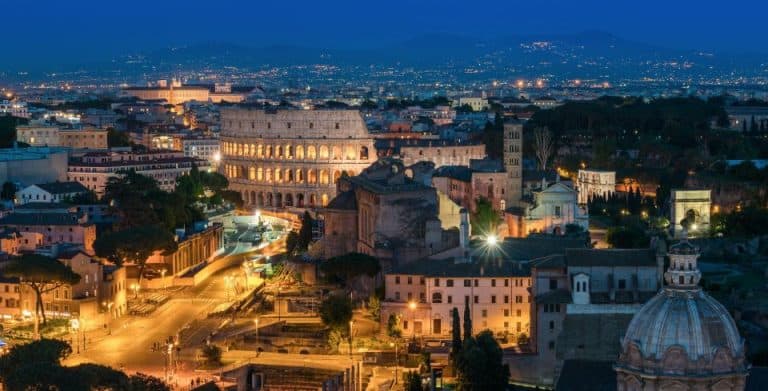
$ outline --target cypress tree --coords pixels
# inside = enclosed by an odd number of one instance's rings
[[[452,317],[452,343],[450,357],[451,355],[451,363],[455,368],[456,357],[460,352],[462,344],[461,333],[461,327],[459,313],[458,309],[454,307],[451,313]]]
[[[469,305],[469,301],[465,302],[464,317],[463,321],[464,323],[464,340],[468,340],[468,339],[472,338],[472,322],[470,310]]]

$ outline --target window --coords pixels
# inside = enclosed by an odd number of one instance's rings
[[[479,296],[474,296],[474,300],[473,298],[475,304],[478,304],[479,302]]]
[[[400,299],[400,292],[398,291],[399,292],[395,292],[395,300],[399,301]]]
[[[410,301],[412,300],[412,292],[408,292],[407,295],[407,300]]]
[[[506,295],[504,297],[504,303],[507,304],[509,303],[509,297],[510,296]]]
[[[452,297],[453,296],[449,295],[447,297],[447,303],[450,304],[452,303]]]
[[[479,286],[479,281],[480,280],[476,279],[474,281],[474,286],[477,287]]]
[[[517,311],[516,309],[516,315],[517,317],[521,317],[522,316],[522,312],[519,308]]]
[[[400,276],[395,276],[395,284],[400,284]]]
[[[549,341],[548,345],[548,349],[551,351],[554,351],[555,347],[555,342],[553,341]]]
[[[471,280],[467,279],[466,279],[463,281],[464,287],[470,287],[471,285]]]
[[[523,303],[523,297],[520,295],[516,295],[515,298],[515,303]]]
[[[496,287],[496,281],[495,279],[491,279],[491,285],[492,287]]]
[[[426,294],[423,292],[421,292],[419,296],[420,298],[420,302],[425,303],[426,301]]]
[[[623,290],[627,289],[626,288],[626,280],[624,279],[619,279],[618,282],[618,289]]]
[[[420,277],[420,285],[425,285],[425,279],[424,277]]]
[[[487,310],[485,309],[484,308],[481,312],[481,316],[483,317],[487,317]]]
[[[446,286],[448,287],[452,287],[454,286],[454,282],[453,279],[448,279],[446,282]]]
[[[436,292],[432,294],[432,303],[442,303],[442,297],[441,293],[437,292]]]
[[[497,296],[493,295],[491,297],[491,303],[494,304],[496,303],[496,297]]]
[[[412,278],[413,277],[409,276],[407,278],[407,283],[408,285],[412,285]]]
[[[550,279],[549,282],[549,288],[550,290],[554,290],[558,289],[558,284],[556,279]]]
[[[504,279],[504,286],[507,287],[509,286],[509,279]]]
[[[435,278],[434,281],[434,286],[439,287],[440,285],[440,280],[439,278]]]
[[[555,206],[555,210],[554,213],[555,217],[561,217],[561,206]]]
[[[554,330],[555,326],[555,322],[553,321],[549,321],[549,330]]]
[[[505,317],[509,317],[510,311],[509,313],[509,309],[505,309],[503,310],[504,316]]]

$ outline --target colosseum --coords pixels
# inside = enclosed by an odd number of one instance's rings
[[[376,158],[373,141],[359,112],[352,110],[269,110],[241,107],[221,108],[221,145],[223,153],[221,169],[230,181],[230,189],[241,193],[245,204],[251,207],[274,208],[308,208],[324,206],[336,195],[335,181],[345,172],[352,177],[370,165]]]

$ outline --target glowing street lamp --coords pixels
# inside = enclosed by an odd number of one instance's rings
[[[398,356],[398,346],[396,342],[390,342],[390,347],[394,347],[395,351],[395,361],[394,380],[394,384],[397,384],[397,376],[399,363]]]
[[[498,237],[495,235],[490,235],[486,236],[486,243],[490,246],[496,246],[498,243]]]
[[[354,320],[350,320],[349,323],[349,357],[352,358],[352,346],[353,330]]]
[[[408,303],[408,307],[411,311],[412,317],[412,326],[411,324],[412,330],[412,336],[414,340],[415,338],[415,312],[417,305],[415,301],[411,301]]]
[[[131,284],[130,288],[134,291],[134,297],[137,298],[138,298],[138,293],[140,289],[140,285],[136,283],[132,284]]]

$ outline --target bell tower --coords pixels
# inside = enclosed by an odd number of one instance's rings
[[[507,183],[504,195],[504,199],[507,207],[518,205],[522,196],[522,165],[523,155],[522,151],[523,143],[523,127],[521,122],[516,121],[509,121],[504,123],[503,134],[503,165],[507,175]]]

